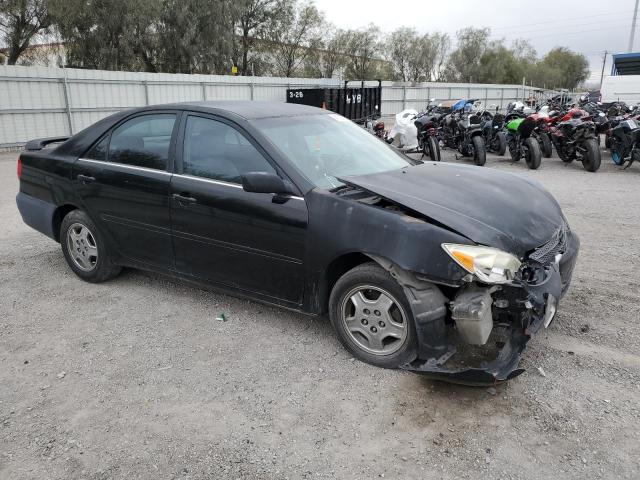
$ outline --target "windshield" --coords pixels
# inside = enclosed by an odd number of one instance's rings
[[[354,175],[363,175],[399,169],[411,165],[412,161],[366,131],[345,118],[335,114],[320,114],[307,116],[260,119],[252,122],[315,186],[326,189],[332,189],[344,185],[336,178]]]

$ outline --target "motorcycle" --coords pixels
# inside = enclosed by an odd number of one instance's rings
[[[413,120],[418,116],[418,111],[414,109],[406,109],[395,115],[395,123],[387,138],[387,142],[394,145],[403,152],[408,152],[417,150],[418,146],[418,130]]]
[[[627,119],[620,122],[616,127],[612,129],[611,148],[611,154],[613,162],[617,165],[623,165],[629,161],[625,169],[630,167],[634,162],[640,160],[640,128],[636,119]]]
[[[479,166],[485,165],[486,159],[486,148],[483,135],[482,120],[480,116],[472,112],[473,105],[477,100],[460,100],[453,105],[452,112],[446,115],[442,120],[442,135],[443,143],[448,147],[456,150],[463,156],[473,157],[474,163]]]
[[[518,161],[523,157],[528,167],[533,170],[540,167],[542,155],[538,141],[533,135],[533,133],[537,125],[536,121],[530,116],[523,118],[514,113],[506,116],[507,142],[510,154],[513,161]]]
[[[505,154],[507,147],[506,135],[504,131],[504,115],[498,113],[498,108],[496,105],[495,110],[495,114],[493,114],[488,110],[482,110],[479,114],[483,122],[483,134],[486,147],[488,151],[494,152],[501,156]]]
[[[548,112],[549,106],[542,106],[537,112],[533,108],[526,106],[521,102],[515,102],[509,104],[507,108],[508,115],[518,115],[522,118],[531,118],[535,123],[535,128],[530,135],[538,141],[540,150],[543,157],[548,158],[552,157],[552,142],[550,137],[550,133]]]
[[[586,111],[574,107],[564,114],[560,114],[552,115],[555,126],[551,127],[551,139],[560,159],[565,163],[569,163],[576,159],[581,161],[585,170],[593,173],[599,169],[601,162],[601,155],[599,145],[596,138],[596,128]]]
[[[379,119],[374,118],[372,116],[366,118],[365,125],[365,129],[370,133],[380,139],[384,140],[386,136],[385,125],[383,121]]]
[[[420,113],[415,119],[414,124],[417,129],[418,148],[422,151],[423,156],[427,156],[433,161],[440,161],[441,157],[439,144],[438,131],[438,123],[440,118],[440,114],[436,112],[437,106],[430,104],[425,111]],[[432,103],[436,99],[431,99]]]

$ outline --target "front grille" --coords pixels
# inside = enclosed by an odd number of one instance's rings
[[[564,224],[560,227],[549,241],[543,245],[535,249],[529,256],[530,259],[544,265],[551,263],[555,258],[558,253],[564,253],[567,239],[567,225],[563,223]]]

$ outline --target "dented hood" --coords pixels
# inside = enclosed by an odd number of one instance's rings
[[[401,205],[439,223],[479,244],[495,247],[519,256],[549,241],[564,221],[560,207],[554,198],[538,183],[513,174],[481,167],[429,162],[397,170],[360,176],[342,177],[340,181],[364,189]]]

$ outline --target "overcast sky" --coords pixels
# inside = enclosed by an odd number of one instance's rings
[[[557,46],[566,46],[587,56],[591,65],[592,77],[599,81],[603,52],[623,53],[627,51],[635,0],[611,0],[607,1],[585,0],[377,0],[315,0],[316,6],[326,14],[327,19],[342,28],[358,28],[374,22],[387,32],[401,26],[413,27],[421,33],[439,31],[449,33],[454,39],[456,30],[468,26],[491,27],[493,38],[511,40],[521,38],[529,39],[540,55]],[[640,51],[640,34],[637,27],[633,51]],[[611,64],[608,60],[605,74],[610,72]]]

